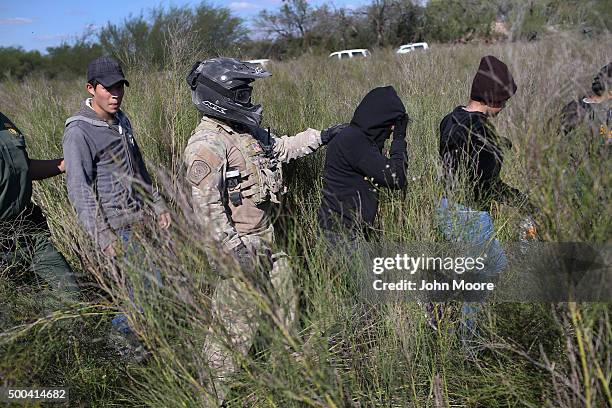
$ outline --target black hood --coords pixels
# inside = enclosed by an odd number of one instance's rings
[[[390,137],[389,127],[394,124],[399,117],[407,112],[401,100],[392,86],[374,88],[366,95],[356,109],[350,124],[358,128],[381,149],[384,145],[385,140]]]

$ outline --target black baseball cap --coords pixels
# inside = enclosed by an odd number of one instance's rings
[[[93,60],[88,64],[87,71],[87,82],[90,83],[95,80],[106,88],[110,88],[111,87],[119,82],[124,82],[128,87],[130,83],[126,80],[120,65],[116,60],[110,57],[100,57]]]

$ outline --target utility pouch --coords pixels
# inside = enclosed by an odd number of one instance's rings
[[[233,206],[238,206],[242,204],[242,195],[240,189],[241,178],[240,171],[233,167],[229,167],[226,172],[226,183],[228,192],[229,199]]]

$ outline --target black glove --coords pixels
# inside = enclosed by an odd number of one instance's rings
[[[407,126],[409,122],[409,118],[407,114],[404,114],[399,117],[396,120],[394,124],[393,137],[393,139],[405,139],[406,135]]]
[[[244,274],[253,278],[256,277],[255,272],[258,271],[265,273],[269,272],[272,268],[271,252],[267,250],[258,251],[255,253],[247,248],[242,242],[234,250],[234,255],[241,269]]]
[[[255,273],[256,267],[256,261],[255,257],[242,242],[241,244],[234,248],[234,255],[243,273],[247,275],[251,275]]]
[[[321,131],[321,140],[323,145],[325,145],[331,141],[334,137],[347,127],[350,125],[348,123],[344,123],[342,124],[338,124],[325,129]]]

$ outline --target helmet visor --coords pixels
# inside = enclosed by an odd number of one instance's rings
[[[251,103],[251,97],[253,89],[251,87],[247,86],[236,89],[233,90],[233,98],[235,102],[246,105]]]

